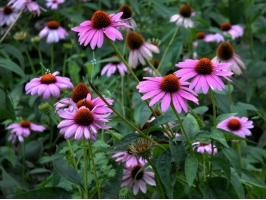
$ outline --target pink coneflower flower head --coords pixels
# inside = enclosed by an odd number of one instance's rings
[[[227,22],[225,22],[220,25],[220,29],[222,30],[224,34],[230,34],[233,40],[234,40],[238,37],[239,37],[243,36],[244,32],[242,27],[238,25],[231,25],[231,23]]]
[[[145,59],[150,60],[152,59],[152,54],[151,52],[159,53],[159,48],[151,43],[145,42],[144,38],[138,33],[133,31],[127,33],[126,42],[127,46],[130,50],[128,64],[133,68],[137,67],[138,61],[143,65],[145,65],[146,64]]]
[[[28,137],[30,134],[30,130],[36,131],[39,132],[43,132],[45,129],[45,127],[40,125],[35,124],[27,120],[23,120],[20,124],[16,123],[13,123],[6,127],[7,130],[11,130],[11,134],[15,134],[17,136]],[[8,138],[11,140],[8,140],[14,142],[14,135],[13,135]],[[19,140],[22,141],[23,141],[23,138],[19,137]]]
[[[234,72],[237,76],[238,75],[242,74],[241,68],[244,69],[246,69],[245,65],[237,54],[236,55],[234,49],[232,46],[229,42],[222,42],[218,47],[216,51],[216,55],[212,60],[213,62],[224,63],[231,63],[231,65],[229,68],[229,70]]]
[[[57,98],[60,96],[60,89],[70,89],[74,88],[73,84],[71,83],[69,78],[63,77],[58,76],[60,73],[56,71],[52,74],[48,73],[39,78],[33,78],[30,82],[26,84],[25,88],[26,92],[26,94],[37,95],[41,96],[42,94],[44,99],[49,99],[51,95]]]
[[[135,30],[137,26],[135,21],[132,17],[132,14],[133,12],[131,7],[125,4],[126,5],[124,5],[119,8],[119,12],[123,12],[122,16],[120,18],[126,23],[130,26],[131,26],[133,30]],[[121,26],[122,31],[124,29],[128,31],[129,29],[130,28],[122,27]]]
[[[64,39],[68,34],[65,29],[60,26],[59,22],[55,20],[52,20],[48,22],[44,29],[43,28],[39,34],[39,37],[42,38],[48,35],[47,38],[47,43],[55,43],[59,42],[60,39]]]
[[[202,41],[207,42],[216,42],[218,43],[224,41],[223,35],[222,37],[220,34],[206,34],[203,32],[198,32],[196,35],[196,40],[204,40]],[[194,43],[193,41],[193,46],[196,47],[197,47],[198,43],[199,42],[195,41]]]
[[[209,144],[207,144],[200,142],[196,142],[191,145],[193,145],[193,149],[197,148],[197,152],[202,153],[200,154],[204,154],[204,152],[206,152],[211,155],[212,155],[212,146],[209,142]],[[215,145],[213,145],[213,151],[214,149],[213,154],[215,155],[217,152],[218,151]]]
[[[138,164],[131,167],[126,167],[123,172],[124,173],[123,177],[123,181],[121,185],[121,187],[126,187],[130,188],[133,187],[133,192],[135,196],[139,191],[140,190],[144,193],[148,192],[147,191],[146,184],[153,185],[151,186],[156,186],[156,184],[154,180],[154,172],[147,171],[143,170],[139,172],[139,171],[142,167],[142,165],[140,164]]]
[[[107,116],[109,115],[100,115],[95,113],[96,107],[95,108],[91,110],[83,106],[78,109],[75,105],[74,107],[74,111],[64,110],[60,110],[59,109],[58,114],[61,118],[65,118],[57,126],[60,130],[59,134],[64,134],[65,139],[70,139],[68,138],[74,137],[76,141],[82,139],[83,136],[87,139],[95,141],[98,133],[98,128],[105,129],[112,128],[101,123],[107,122],[108,124]]]
[[[39,6],[39,4],[34,0],[12,0],[7,4],[9,5],[13,4],[12,6],[13,8],[18,10],[21,11],[25,9],[26,9],[34,14],[34,16],[37,14],[39,16],[41,12],[40,10],[46,10]]]
[[[178,113],[181,113],[183,109],[186,112],[188,112],[188,106],[186,101],[185,100],[187,99],[194,102],[194,103],[198,104],[198,99],[194,96],[198,95],[190,89],[184,86],[189,85],[189,83],[179,79],[179,78],[172,74],[170,74],[164,77],[153,77],[155,78],[148,77],[144,77],[145,81],[141,81],[137,86],[137,90],[138,89],[140,93],[147,93],[141,97],[142,101],[147,99],[152,98],[149,104],[151,106],[152,106],[160,100],[162,99],[161,106],[161,108],[162,112],[166,112],[171,102],[172,102],[174,106]]]
[[[217,90],[221,91],[225,86],[223,82],[219,76],[223,77],[229,81],[232,81],[226,76],[230,76],[234,73],[228,71],[224,71],[232,64],[228,63],[215,63],[210,60],[207,58],[201,58],[200,60],[196,60],[188,59],[183,62],[179,62],[179,63],[175,65],[180,68],[182,68],[174,73],[177,77],[181,77],[181,80],[187,80],[191,78],[193,78],[190,84],[189,88],[191,89],[195,88],[195,92],[198,94],[201,88],[203,92],[206,95],[210,87],[213,90]]]
[[[124,63],[120,61],[114,61],[112,62],[111,62],[104,66],[101,72],[101,75],[107,74],[107,77],[111,77],[117,70],[121,76],[124,76],[127,71],[127,69]],[[114,58],[118,58],[118,59],[120,58],[116,55],[114,56],[112,57]]]
[[[129,151],[131,150],[129,150],[125,151],[119,152],[113,155],[112,158],[116,158],[115,162],[120,162],[120,161],[124,163],[128,167],[132,167],[138,164],[145,165],[146,163],[146,161],[142,158],[138,158]]]
[[[24,138],[23,135],[18,136],[14,133],[10,133],[9,138],[8,136],[8,141],[12,143],[13,145],[15,143],[18,138],[19,142],[24,142]]]
[[[0,26],[6,25],[8,26],[12,24],[14,22],[18,15],[18,12],[10,6],[5,6],[1,8],[0,9]]]
[[[60,4],[64,3],[66,1],[64,0],[46,0],[46,5],[49,9],[49,6],[52,10],[56,10]]]
[[[248,118],[244,117],[240,118],[240,117],[233,116],[224,120],[217,125],[217,128],[223,129],[224,130],[235,134],[241,137],[245,138],[245,136],[249,136],[251,135],[251,131],[248,129],[254,128],[253,123],[252,121],[248,121]]]
[[[190,18],[192,14],[192,10],[190,6],[188,5],[184,5],[182,6],[181,6],[179,10],[179,14],[177,14],[173,15],[170,19],[170,22],[175,22],[177,26],[184,26],[186,28],[192,28],[194,27],[194,23],[193,22]]]
[[[93,51],[97,45],[98,48],[101,48],[103,44],[104,40],[104,36],[108,37],[110,40],[115,41],[116,39],[120,40],[124,40],[122,34],[115,28],[120,27],[125,27],[130,28],[132,27],[122,22],[120,19],[123,13],[121,12],[120,12],[116,14],[112,14],[108,15],[105,11],[97,10],[93,15],[91,20],[88,20],[81,23],[80,26],[75,27],[70,30],[80,33],[79,34],[79,41],[80,45],[84,43],[84,46],[87,46],[89,43]]]

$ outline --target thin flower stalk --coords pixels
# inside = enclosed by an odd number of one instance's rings
[[[158,76],[162,76],[158,70],[157,70],[149,60],[146,60],[148,64],[152,69]]]
[[[86,140],[84,136],[83,137],[82,139],[83,151],[84,167],[85,188],[85,195],[87,199],[89,198],[88,183],[88,175],[87,160],[88,162],[87,153],[86,145],[85,141],[86,143],[85,139]]]

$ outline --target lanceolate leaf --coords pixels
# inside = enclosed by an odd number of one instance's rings
[[[147,121],[151,115],[152,113],[148,106],[147,106],[146,102],[142,102],[141,106],[140,106],[139,121],[140,127],[142,128],[143,126]]]
[[[230,183],[231,175],[231,171],[229,165],[222,159],[218,157],[213,157],[211,160],[211,161],[215,167],[219,168],[225,172],[225,175],[227,179],[227,189]]]
[[[186,158],[185,165],[185,174],[188,185],[191,187],[191,186],[193,183],[194,179],[195,179],[198,168],[198,161],[196,157],[194,156],[189,156]]]
[[[190,139],[191,139],[198,133],[200,129],[198,124],[196,120],[192,115],[188,113],[183,122],[184,127]]]
[[[126,150],[128,149],[128,145],[133,143],[142,136],[139,136],[141,135],[134,133],[130,133],[132,134],[129,134],[124,137],[119,141],[117,143],[110,147],[113,150],[119,151],[122,150]]]
[[[242,169],[242,173],[241,180],[242,182],[248,185],[253,185],[258,187],[265,188],[266,190],[266,184],[261,181],[253,174],[247,170],[246,169]]]
[[[183,165],[187,156],[186,151],[184,147],[182,142],[176,141],[169,140],[171,141],[169,142],[171,154],[172,154],[175,160],[178,165]]]
[[[0,67],[7,69],[14,72],[15,73],[22,77],[26,76],[25,75],[23,71],[17,64],[10,60],[6,59],[0,59]]]
[[[160,116],[158,117],[150,123],[148,128],[150,128],[154,126],[156,126],[167,123],[173,121],[177,120],[176,119],[176,117],[174,116]]]
[[[19,62],[22,69],[24,69],[24,61],[23,57],[21,53],[18,49],[11,45],[7,44],[1,44],[1,47],[10,54],[17,58]]]
[[[231,148],[222,148],[222,150],[224,154],[227,158],[231,164],[238,174],[240,177],[241,173],[241,167],[239,161],[239,159],[235,151]]]

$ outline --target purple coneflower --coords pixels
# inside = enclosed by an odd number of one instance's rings
[[[39,16],[41,12],[40,9],[45,10],[41,7],[40,7],[38,3],[34,0],[12,0],[7,4],[9,5],[13,4],[12,6],[13,8],[18,10],[21,11],[25,9],[26,9],[31,12],[35,15],[37,14]]]
[[[252,121],[248,121],[248,118],[244,117],[240,118],[235,116],[233,116],[224,120],[217,125],[217,128],[219,128],[229,132],[231,132],[241,137],[245,138],[245,136],[249,136],[251,135],[251,131],[248,129],[254,128],[253,123]]]
[[[33,78],[30,82],[26,84],[25,88],[26,92],[26,94],[37,95],[41,96],[42,94],[44,99],[48,99],[51,95],[57,98],[60,96],[60,89],[70,89],[74,88],[73,84],[71,83],[69,78],[63,77],[58,76],[60,73],[57,71],[52,74],[46,74],[39,78]]]
[[[124,172],[123,179],[123,183],[122,181],[121,187],[126,187],[130,188],[133,187],[133,192],[135,196],[139,191],[140,190],[144,193],[146,193],[147,192],[146,183],[150,185],[155,186],[156,184],[154,180],[154,172],[146,171],[143,170],[139,172],[139,171],[142,167],[142,165],[140,164],[138,164],[131,167],[126,167],[123,172]]]
[[[196,35],[196,39],[199,40],[203,40],[205,42],[216,42],[218,43],[224,41],[223,35],[222,37],[220,34],[206,34],[203,32],[198,32]],[[193,41],[193,46],[196,47],[197,47],[198,43],[196,40],[194,43]]]
[[[11,130],[11,134],[8,139],[8,141],[12,141],[10,142],[14,143],[16,139],[17,136],[19,140],[21,142],[25,141],[24,140],[24,137],[28,137],[30,134],[30,130],[36,131],[39,132],[43,132],[45,129],[45,127],[40,125],[35,124],[27,120],[23,120],[20,124],[16,123],[13,123],[7,126],[6,128],[7,130]]]
[[[104,66],[101,72],[101,75],[107,74],[107,77],[111,77],[111,75],[115,73],[117,70],[121,76],[124,76],[127,71],[127,69],[124,63],[120,61],[114,61],[112,62],[111,62]],[[115,56],[112,57],[114,58],[118,58],[119,60],[119,57],[115,55]]]
[[[58,8],[59,4],[61,4],[65,2],[65,0],[46,0],[46,5],[49,9],[50,6],[52,10],[56,10]]]
[[[133,12],[130,6],[126,5],[124,5],[120,7],[119,12],[123,12],[123,14],[120,18],[126,23],[130,26],[131,26],[132,29],[135,30],[137,26],[135,21],[132,17],[132,14]],[[124,29],[128,31],[130,29],[126,27],[121,27],[122,31]]]
[[[229,68],[230,71],[234,72],[234,74],[238,75],[242,74],[241,68],[244,69],[246,69],[245,65],[240,58],[235,52],[233,47],[232,46],[229,42],[222,42],[218,47],[216,51],[216,55],[212,60],[213,62],[224,63],[231,63],[230,67]]]
[[[233,40],[234,40],[238,37],[239,37],[243,36],[244,32],[242,27],[238,25],[231,25],[231,23],[227,22],[225,22],[220,25],[220,29],[222,30],[224,34],[230,34]]]
[[[9,26],[10,25],[14,22],[18,15],[18,12],[10,6],[5,6],[1,8],[0,9],[0,26],[4,26],[5,25]]]
[[[184,5],[182,6],[181,6],[179,10],[179,14],[177,14],[173,15],[170,19],[170,22],[175,22],[177,26],[184,26],[186,28],[192,28],[194,27],[194,23],[193,22],[190,18],[192,14],[192,10],[190,6],[188,5]]]
[[[97,136],[98,130],[99,128],[104,129],[112,128],[101,123],[107,122],[108,124],[108,119],[105,119],[109,116],[101,114],[101,115],[95,113],[96,108],[98,107],[95,107],[91,110],[83,106],[78,109],[74,104],[74,111],[62,110],[58,110],[58,114],[61,118],[65,118],[57,126],[60,130],[59,134],[64,134],[65,139],[68,139],[74,136],[75,140],[80,140],[84,136],[87,140],[89,139],[95,141]]]
[[[129,151],[131,150],[129,150],[125,151],[119,152],[113,155],[112,158],[116,158],[115,162],[120,162],[120,161],[124,163],[127,167],[131,167],[132,165],[132,167],[138,164],[145,165],[146,163],[146,161],[142,158],[138,158]]]
[[[138,61],[143,65],[145,65],[146,64],[145,59],[150,60],[152,59],[152,54],[151,52],[159,53],[159,48],[151,43],[145,42],[144,38],[139,34],[136,32],[132,31],[128,33],[127,32],[126,43],[128,48],[130,49],[128,63],[132,68],[135,68],[137,66],[138,62]]]
[[[130,26],[125,23],[123,23],[120,19],[121,15],[122,17],[123,12],[120,12],[116,14],[112,14],[108,15],[105,11],[97,10],[93,15],[91,20],[88,20],[81,23],[80,26],[74,27],[71,30],[79,33],[79,40],[80,46],[83,42],[86,47],[89,43],[93,51],[97,45],[98,48],[101,48],[103,44],[104,40],[104,36],[107,36],[110,40],[115,41],[116,39],[120,40],[124,40],[122,34],[115,28],[123,26],[130,28]]]
[[[193,145],[193,149],[197,148],[197,152],[202,153],[200,154],[204,154],[205,150],[208,154],[212,155],[212,147],[210,143],[208,144],[207,144],[200,142],[196,142],[191,145]],[[217,152],[218,151],[215,145],[213,145],[214,150],[213,152],[214,156]]]
[[[164,77],[153,77],[155,78],[148,77],[144,77],[145,81],[141,81],[137,86],[137,90],[138,89],[140,93],[145,93],[147,94],[143,95],[141,99],[144,100],[151,98],[153,98],[152,99],[148,105],[152,106],[160,100],[162,99],[161,106],[162,112],[165,112],[168,108],[171,102],[172,102],[174,106],[178,113],[181,113],[183,109],[186,112],[188,112],[188,106],[185,100],[186,99],[187,99],[194,102],[194,103],[198,104],[198,99],[194,96],[198,95],[190,89],[183,86],[189,85],[189,83],[181,80],[173,74],[170,74]]]
[[[188,59],[183,62],[179,62],[176,66],[182,68],[174,73],[176,76],[181,77],[181,80],[187,80],[191,78],[193,78],[190,84],[189,88],[192,89],[195,87],[195,92],[198,93],[202,88],[203,93],[206,94],[210,86],[212,90],[217,90],[221,91],[225,86],[223,82],[220,78],[219,76],[223,77],[229,81],[232,81],[226,76],[231,76],[233,73],[225,70],[232,64],[228,63],[216,63],[212,62],[207,58],[201,58],[200,60],[196,60]]]
[[[49,21],[45,27],[46,28],[43,28],[39,34],[39,37],[42,38],[46,36],[48,33],[47,39],[47,43],[55,43],[59,42],[60,39],[64,39],[68,34],[65,29],[61,27],[59,23],[55,20],[50,20],[52,21]]]

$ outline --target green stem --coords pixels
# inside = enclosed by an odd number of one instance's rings
[[[213,146],[214,141],[212,138],[211,142],[211,146],[212,150],[211,159],[212,161],[214,154],[214,144]],[[209,175],[210,179],[212,176],[212,165],[213,167],[212,162],[210,162]]]
[[[39,43],[37,47],[36,47],[38,54],[40,62],[41,63],[43,63],[43,60],[41,51],[39,47]],[[41,69],[42,75],[44,75],[44,70],[42,66]]]
[[[113,133],[110,129],[105,130],[112,135],[112,136],[118,140],[121,140],[121,138],[120,138]]]
[[[161,77],[162,76],[159,72],[152,64],[149,60],[146,60],[149,65],[156,74]]]
[[[204,152],[203,157],[203,176],[205,182],[206,180],[206,157]]]
[[[170,41],[167,46],[166,50],[165,50],[163,55],[158,66],[157,70],[159,71],[160,68],[164,60],[167,53],[175,38],[178,31],[179,27],[177,27]]]
[[[242,159],[241,150],[240,141],[238,141],[237,143],[236,141],[236,146],[238,154],[240,164],[241,168],[243,168],[243,164]]]
[[[122,111],[123,116],[125,117],[125,112],[124,97],[124,78],[125,77],[121,76],[121,97]]]
[[[84,167],[84,171],[85,185],[85,196],[88,200],[89,197],[88,186],[88,176],[87,163],[88,159],[87,157],[87,153],[85,137],[83,136],[82,140],[83,150]]]
[[[51,71],[53,74],[54,70],[54,46],[52,42],[51,47]]]
[[[232,102],[231,89],[230,85],[231,87],[230,81],[227,81],[228,85],[228,96],[230,104],[232,104],[233,100]]]
[[[93,154],[92,147],[90,140],[88,140],[89,147],[89,151],[92,163],[94,174],[97,188],[98,192],[98,198],[101,199],[100,185],[98,179],[97,173],[96,170],[96,166],[94,160]]]
[[[193,108],[191,108],[188,104],[189,109],[191,113],[194,117],[195,118],[200,122],[202,127],[204,126],[204,124],[203,120],[199,117],[197,113],[194,112]]]
[[[161,180],[160,180],[158,172],[155,165],[153,163],[148,157],[147,159],[148,163],[150,164],[155,174],[155,177],[157,181],[156,181],[158,184],[158,188],[164,200],[165,199],[166,199],[163,188],[161,182]]]
[[[66,66],[67,52],[65,52],[64,57],[63,65],[63,69],[62,76],[64,77],[65,76]]]
[[[215,128],[216,128],[216,124],[217,126],[216,121],[216,107],[214,95],[211,89],[209,89],[209,92],[212,103],[213,111],[213,123]]]
[[[22,181],[24,184],[25,175],[26,163],[25,154],[26,138],[23,143],[22,141],[22,164],[23,162],[22,167]]]
[[[14,22],[10,25],[8,29],[2,38],[1,37],[0,44],[1,44],[12,28],[16,23],[22,14],[23,10],[21,11],[20,11],[19,15],[17,17]]]
[[[197,170],[197,188],[203,198],[203,193],[200,182],[199,173]]]
[[[27,49],[27,47],[25,47],[25,52],[30,65],[34,76],[36,77],[37,76],[33,63],[31,58]]]

